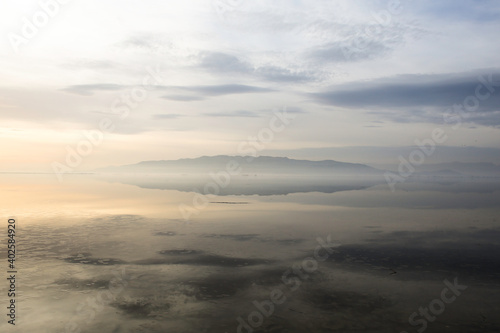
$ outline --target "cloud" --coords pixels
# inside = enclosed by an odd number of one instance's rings
[[[180,95],[165,95],[160,98],[162,98],[175,101],[198,101],[206,99],[200,96],[196,96]]]
[[[214,74],[238,74],[256,78],[272,82],[302,82],[314,80],[314,75],[303,70],[290,68],[269,64],[259,66],[253,65],[250,62],[241,60],[236,56],[220,52],[204,52],[198,57],[200,58],[198,66]]]
[[[246,117],[251,118],[265,116],[271,111],[267,109],[264,109],[257,111],[239,110],[227,112],[219,112],[205,113],[202,115],[213,117]],[[302,114],[307,112],[302,109],[298,107],[286,107],[286,112],[290,114]]]
[[[210,71],[219,73],[223,72],[242,73],[249,73],[253,71],[253,67],[247,63],[241,61],[235,56],[220,52],[203,52],[200,56],[199,66],[205,69]]]
[[[173,45],[171,38],[167,35],[159,33],[141,33],[130,36],[121,42],[115,45],[120,49],[124,49],[125,51],[130,50],[146,52],[151,52],[166,51],[171,49]]]
[[[484,126],[489,126],[493,127],[500,128],[500,111],[494,111],[496,112],[491,112],[475,113],[468,118],[464,119],[468,122]],[[471,129],[475,129],[477,127],[470,126],[469,128]]]
[[[318,47],[310,52],[310,57],[318,61],[325,62],[339,62],[358,61],[372,59],[387,53],[393,49],[388,45],[379,41],[373,41],[366,37],[360,37],[359,42],[365,46],[359,47],[352,40],[332,42]]]
[[[162,95],[161,98],[177,101],[199,101],[211,96],[218,96],[234,94],[257,93],[263,93],[276,91],[274,89],[238,84],[226,84],[222,85],[187,86],[165,87],[167,86],[157,86],[155,90],[163,90],[174,89],[191,93],[196,95],[174,94]],[[87,96],[93,95],[96,91],[115,91],[124,89],[129,86],[114,84],[86,84],[84,85],[73,85],[61,90],[80,95]]]
[[[115,84],[86,84],[82,85],[72,85],[61,90],[76,94],[87,96],[93,95],[95,91],[114,91],[121,90],[126,88],[126,86]]]
[[[500,119],[498,113],[500,109],[500,78],[498,69],[490,69],[464,73],[417,75],[401,75],[393,77],[360,82],[353,82],[335,86],[326,91],[308,95],[317,103],[346,108],[367,110],[369,114],[375,115],[398,122],[420,122],[443,123],[443,112],[450,112],[452,105],[472,103],[471,101],[479,101],[479,108],[464,120],[483,125],[500,125]],[[481,85],[480,94],[490,94],[482,100],[476,99],[476,91]],[[490,81],[495,92],[491,93],[481,82]]]
[[[202,86],[180,87],[176,87],[179,89],[192,92],[206,96],[217,96],[234,94],[255,93],[271,92],[276,91],[272,89],[238,84],[226,84],[224,85],[210,85]]]
[[[442,0],[438,2],[434,1],[420,1],[414,4],[415,12],[423,16],[435,18],[441,20],[454,20],[478,22],[484,23],[490,21],[494,21],[498,22],[500,18],[500,7],[497,1],[487,1],[465,0],[460,1],[452,0]]]
[[[213,117],[258,117],[261,115],[257,112],[253,111],[242,110],[238,110],[236,111],[229,112],[209,113],[205,113],[202,115]]]
[[[316,21],[311,24],[314,29],[315,34],[320,36],[327,35],[308,51],[307,56],[313,60],[322,63],[337,63],[356,62],[378,58],[386,55],[403,45],[408,40],[412,38],[418,37],[427,32],[421,28],[414,26],[392,19],[389,24],[380,24],[373,16],[365,22],[345,24],[334,23],[321,20]]]
[[[264,79],[268,81],[279,82],[303,82],[315,80],[313,75],[304,71],[298,70],[295,71],[290,69],[285,68],[276,66],[263,66],[256,69],[255,72],[259,77]]]

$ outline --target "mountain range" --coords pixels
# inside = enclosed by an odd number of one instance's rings
[[[265,175],[339,176],[382,176],[385,171],[363,164],[342,162],[331,160],[316,161],[292,159],[285,157],[259,156],[261,157],[221,155],[217,156],[206,156],[174,160],[143,161],[135,164],[107,167],[93,171],[97,173],[112,174],[204,174],[220,172],[226,170],[230,166],[240,175]],[[415,171],[410,177],[431,177],[454,178],[481,177],[500,177],[500,166],[492,163],[466,163],[455,162],[451,163],[429,164],[415,166]]]
[[[184,173],[200,173],[215,172],[225,170],[229,164],[237,169],[239,168],[241,174],[302,174],[306,173],[315,175],[320,174],[329,174],[358,175],[362,174],[371,175],[380,175],[383,171],[363,164],[340,162],[331,160],[317,161],[301,160],[291,159],[284,157],[276,157],[262,156],[258,157],[244,156],[232,156],[221,155],[217,156],[207,156],[191,159],[145,161],[135,164],[103,168],[95,171],[102,173]]]
[[[341,191],[362,189],[387,182],[384,176],[385,171],[364,164],[340,162],[331,160],[315,161],[290,159],[285,157],[273,157],[229,156],[222,155],[218,156],[206,156],[190,159],[146,161],[135,164],[103,168],[94,171],[101,180],[127,184],[149,189],[171,190],[203,192],[203,187],[208,183],[226,184],[220,187],[220,195],[279,195],[303,192],[314,192],[331,193]],[[422,182],[433,183],[437,182],[456,183],[466,182],[484,177],[489,182],[500,177],[500,166],[489,163],[448,163],[416,166],[415,171],[406,180],[413,182]]]

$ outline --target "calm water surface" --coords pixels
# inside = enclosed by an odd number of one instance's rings
[[[356,181],[307,180],[295,177],[239,178],[217,196],[209,196],[207,207],[200,207],[187,222],[178,207],[192,207],[198,189],[203,188],[204,180],[189,178],[105,178],[92,175],[67,176],[63,183],[58,183],[52,175],[0,175],[3,224],[10,217],[15,215],[17,223],[18,306],[15,330],[3,318],[0,326],[2,332],[166,332],[500,332],[500,184],[489,181],[406,183],[393,192],[384,184]],[[7,283],[2,283],[0,300],[7,305]],[[6,245],[0,250],[1,258],[7,258]],[[3,232],[1,244],[8,244]]]

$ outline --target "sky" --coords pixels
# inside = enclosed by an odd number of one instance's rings
[[[500,162],[500,68],[498,34],[500,30],[500,1],[396,0],[352,1],[296,0],[280,1],[246,0],[164,1],[25,0],[0,2],[0,135],[1,171],[52,171],[55,162],[77,171],[149,160],[190,158],[207,155],[239,155],[250,145],[257,154],[374,163],[398,163],[398,157],[419,142],[435,142],[433,161]],[[435,141],[434,131],[445,133]]]

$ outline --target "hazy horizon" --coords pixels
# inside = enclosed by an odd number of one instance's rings
[[[143,162],[162,161],[194,160],[205,157],[217,157],[221,156],[234,157],[273,157],[316,162],[319,161],[334,161],[344,163],[362,164],[383,170],[397,168],[399,163],[397,157],[402,156],[407,156],[418,147],[417,146],[397,147],[369,147],[362,146],[358,147],[349,147],[302,149],[292,150],[292,152],[271,150],[262,152],[265,153],[257,156],[247,155],[226,155],[222,154],[191,156],[174,159],[169,159],[155,158],[148,160],[131,160],[126,163],[121,164],[113,163],[95,167],[89,166],[85,168],[79,168],[66,173],[84,173],[93,172],[104,168],[115,167],[138,164]],[[438,147],[440,154],[433,154],[421,165],[415,167],[422,172],[426,166],[441,165],[454,163],[471,164],[487,164],[500,165],[500,148],[456,147]],[[55,174],[54,170],[48,166],[38,168],[34,167],[15,169],[0,169],[0,173],[50,173]],[[344,156],[344,159],[335,158],[335,156]]]

